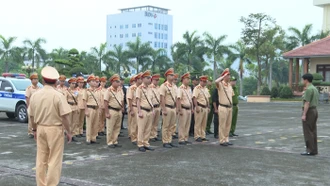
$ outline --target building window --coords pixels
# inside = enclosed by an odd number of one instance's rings
[[[142,25],[140,22],[138,25],[139,28],[143,26]]]
[[[167,40],[167,34],[164,34],[164,39]]]
[[[148,32],[148,34],[152,34],[152,32]]]
[[[167,48],[167,43],[164,43],[164,48]]]
[[[136,33],[132,33],[132,37],[136,37]]]
[[[164,39],[164,34],[162,33],[161,35],[161,39]]]
[[[111,34],[110,37],[111,38],[112,38]]]
[[[155,30],[156,29],[158,28],[157,23],[154,24],[154,25]]]
[[[164,47],[163,41],[161,44],[161,48],[165,48]]]
[[[321,74],[322,76],[323,74],[324,80],[324,81],[329,82],[330,80],[330,65],[317,65],[317,73]]]
[[[120,29],[123,29],[123,25],[120,25]]]
[[[129,36],[126,32],[125,37],[125,38],[129,38],[127,37]]]
[[[132,28],[136,28],[136,24],[132,24]]]
[[[123,38],[123,34],[120,34],[120,38]]]
[[[116,26],[115,27],[116,29]]]
[[[110,30],[112,28],[110,25]]]
[[[157,42],[154,42],[154,48],[157,48]]]
[[[120,46],[123,47],[123,43],[120,43]]]
[[[116,35],[113,36],[116,38]]]
[[[158,42],[157,46],[159,49],[160,45],[160,42]]]
[[[128,29],[128,25],[125,25],[125,28]]]
[[[164,25],[161,25],[161,30],[164,30]]]
[[[141,32],[139,32],[138,35],[140,38],[142,36]]]
[[[153,23],[148,23],[148,25],[153,25]]]
[[[168,26],[166,25],[164,25],[164,30],[167,31],[168,30]]]
[[[155,38],[157,39],[158,34],[155,32],[154,35]]]
[[[158,25],[158,29],[160,30],[161,29],[161,25],[159,23]]]
[[[160,40],[161,36],[161,33],[158,33],[158,37]]]

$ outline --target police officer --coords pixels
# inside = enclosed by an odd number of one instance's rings
[[[64,75],[60,75],[59,80],[58,78],[59,81],[59,85],[55,88],[64,95],[67,89],[66,85],[65,87],[66,76]]]
[[[192,115],[190,128],[189,130],[189,134],[192,138],[194,135],[194,127],[195,121],[194,112]],[[196,76],[192,76],[191,81],[192,79],[191,91],[193,91],[195,87],[199,84],[199,80]]]
[[[152,124],[153,106],[152,100],[154,99],[153,93],[151,92],[151,88],[149,88],[149,86],[151,82],[151,72],[149,71],[145,71],[141,76],[143,82],[137,89],[136,95],[138,112],[138,116],[137,120],[138,124],[138,150],[142,152],[144,152],[147,150],[153,151],[154,149],[150,147],[149,141]]]
[[[188,141],[189,135],[189,129],[191,121],[191,116],[193,112],[192,93],[192,92],[189,86],[190,80],[190,73],[185,73],[185,74],[181,76],[181,80],[182,84],[178,89],[177,102],[177,108],[179,112],[178,118],[179,124],[179,144],[182,145],[190,144],[191,142]]]
[[[78,135],[76,137],[80,138],[81,137],[85,137],[84,132],[83,134],[83,129],[85,118],[85,106],[83,100],[83,95],[86,90],[85,90],[84,86],[85,82],[84,83],[84,78],[80,76],[80,77],[77,78],[78,88],[77,86],[78,94],[78,98],[77,96],[79,112],[79,116],[78,131]]]
[[[27,107],[28,108],[30,103],[30,99],[33,94],[37,91],[39,90],[38,83],[38,74],[32,74],[30,77],[31,83],[32,85],[28,86],[30,87],[27,87],[25,95]],[[33,138],[32,125],[30,120],[28,120],[28,136],[31,138]]]
[[[173,144],[172,143],[172,133],[171,129],[176,122],[176,114],[177,112],[176,107],[176,103],[177,93],[173,84],[174,76],[174,70],[175,69],[171,68],[166,71],[164,75],[166,78],[166,82],[163,83],[160,87],[160,95],[162,112],[163,122],[162,131],[162,135],[163,147],[168,148],[177,147],[177,145]]]
[[[198,142],[209,141],[206,138],[205,128],[206,128],[207,117],[210,110],[209,109],[209,99],[210,95],[208,90],[206,86],[207,85],[208,77],[206,76],[201,76],[200,79],[200,84],[194,88],[193,95],[193,100],[195,108],[195,127],[194,131],[195,131],[194,139]]]
[[[130,114],[130,108],[128,105],[128,115],[127,113],[128,117],[127,125],[128,131],[128,137],[131,138],[131,130],[132,132],[131,126],[131,122],[132,116]],[[136,75],[133,75],[130,79],[129,84],[130,82],[130,86],[127,90],[127,91],[126,95],[130,95],[128,94],[130,94],[131,86],[133,86],[136,82]],[[128,98],[127,96],[126,97],[126,103],[129,103]]]
[[[158,137],[158,129],[160,117],[160,98],[159,87],[159,83],[160,75],[159,74],[156,74],[152,75],[152,82],[150,86],[151,90],[152,93],[154,97],[153,102],[154,112],[152,124],[151,130],[150,139],[152,142],[161,141]]]
[[[220,145],[224,146],[233,145],[229,140],[229,134],[231,126],[232,116],[232,97],[234,94],[233,90],[230,84],[230,73],[228,68],[226,68],[222,73],[220,77],[215,81],[218,90],[219,102],[218,112],[219,118],[219,129],[220,127],[219,133],[219,137]]]
[[[79,133],[78,124],[79,126],[79,117],[78,98],[78,91],[76,88],[76,78],[72,77],[74,78],[70,78],[68,82],[70,86],[64,93],[65,93],[65,97],[67,101],[68,105],[69,104],[72,111],[69,116],[70,122],[70,130],[73,137],[72,136],[72,141],[76,142],[75,135],[76,137]]]
[[[172,138],[174,139],[178,139],[177,135],[176,134],[177,124],[178,120],[177,120],[178,118],[176,114],[175,122],[172,126],[171,128]],[[176,93],[178,90],[177,83],[178,85],[179,74],[175,73],[174,75],[173,86],[175,90]]]
[[[107,81],[107,77],[104,76],[99,79],[100,81],[100,85],[98,89],[99,92],[100,90],[100,100],[99,119],[99,123],[98,134],[99,136],[103,136],[105,135],[104,131],[106,118],[105,119],[104,102],[104,93],[108,90],[105,87]]]
[[[105,113],[107,120],[106,119],[107,131],[107,144],[109,148],[121,147],[121,146],[118,142],[118,136],[120,132],[121,126],[122,114],[124,110],[123,106],[124,102],[124,96],[122,91],[120,87],[120,78],[118,74],[114,74],[109,80],[111,83],[111,85],[104,94],[104,103]]]
[[[141,85],[142,82],[141,77],[142,73],[140,73],[136,75],[135,79],[136,83],[134,85],[130,86],[129,91],[127,95],[128,104],[128,108],[129,112],[128,117],[132,117],[128,120],[130,121],[131,131],[131,141],[133,145],[137,145],[137,134],[138,130],[137,119],[137,108],[136,97],[136,93],[137,87]]]
[[[96,140],[98,129],[98,123],[99,112],[98,114],[99,109],[100,91],[97,91],[96,86],[95,76],[94,75],[90,75],[87,80],[87,83],[89,83],[90,87],[84,92],[83,99],[85,107],[86,125],[86,143],[89,144],[100,144]]]
[[[212,97],[209,98],[209,103],[210,111],[208,115],[206,129],[206,135],[214,134],[215,133],[211,132],[211,124],[213,119],[214,111]],[[207,87],[209,91],[210,96],[211,95],[213,91],[215,88],[215,87],[212,82],[212,79],[210,78],[207,83]]]
[[[238,95],[239,97],[238,89],[236,85],[237,78],[236,80],[236,78],[232,76],[230,81],[234,94],[232,97],[232,101],[233,105],[232,109],[233,111],[232,116],[232,120],[230,132],[230,137],[239,136],[236,134],[235,133],[237,121],[238,111]]]
[[[37,185],[58,185],[59,183],[61,174],[64,145],[64,133],[63,128],[67,131],[66,136],[69,144],[71,141],[71,133],[69,125],[69,114],[71,109],[63,95],[54,89],[59,75],[55,68],[47,66],[42,69],[41,74],[45,84],[44,88],[43,88],[32,95],[30,99],[29,112],[35,137],[37,144],[36,173],[36,179]]]

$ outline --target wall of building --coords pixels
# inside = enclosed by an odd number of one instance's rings
[[[316,66],[321,64],[328,65],[326,64],[330,65],[330,58],[311,58],[310,61],[310,73],[316,73]]]

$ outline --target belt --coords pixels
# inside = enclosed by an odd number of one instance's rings
[[[172,105],[165,104],[165,106],[169,108],[174,109],[175,107],[176,106]]]
[[[89,108],[95,109],[99,106],[91,105],[87,105],[87,108]]]
[[[220,106],[228,108],[231,108],[233,106],[229,105],[219,104]]]
[[[116,108],[109,106],[108,107],[109,109],[114,110],[118,112],[121,111],[121,108]]]
[[[157,108],[161,105],[158,104],[153,105],[154,108]]]
[[[197,105],[203,108],[208,108],[208,107],[202,104],[198,103],[197,104]]]
[[[137,105],[132,105],[132,107],[137,107]]]
[[[152,110],[147,108],[141,107],[140,106],[141,109],[146,111],[149,112]]]
[[[68,102],[69,105],[78,105],[76,103],[72,102]]]
[[[191,110],[191,108],[190,107],[186,107],[181,105],[182,108],[186,110]]]

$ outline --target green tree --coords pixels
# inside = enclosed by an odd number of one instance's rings
[[[321,31],[317,34],[313,36],[312,35],[312,39],[313,41],[325,38],[326,37],[330,36],[330,30],[326,31],[323,30]]]
[[[143,67],[144,70],[151,68],[151,69],[153,73],[163,71],[169,68],[170,68],[170,60],[167,56],[166,54],[166,50],[161,48],[157,50],[152,50],[152,54],[150,56],[150,63]]]
[[[100,48],[94,47],[91,48],[92,55],[93,55],[97,58],[98,62],[98,71],[100,71],[101,73],[102,69],[101,70],[102,66],[102,62],[104,62],[104,60],[107,56],[106,47],[106,43],[101,43],[99,47]]]
[[[122,46],[120,45],[113,47],[113,50],[108,51],[107,56],[108,56],[106,60],[105,59],[106,71],[112,71],[112,73],[116,73],[121,74],[121,69],[127,70],[130,71],[130,66],[132,66],[132,64],[129,60],[128,56],[128,52],[124,50]]]
[[[260,87],[262,84],[262,76],[261,69],[262,61],[260,53],[260,49],[263,44],[267,41],[267,31],[275,27],[275,20],[269,16],[261,13],[256,13],[258,14],[251,14],[247,17],[241,17],[240,22],[244,23],[245,26],[242,30],[242,39],[247,46],[250,54],[255,56],[257,61],[258,73],[258,84],[257,93],[259,96],[260,92]]]
[[[13,61],[15,50],[18,48],[13,45],[14,41],[15,43],[16,37],[8,37],[7,40],[4,36],[0,35],[0,39],[1,43],[0,52],[1,60],[3,60],[4,64],[5,73],[9,71],[9,66],[10,62],[15,62]]]
[[[311,36],[313,24],[308,24],[304,26],[304,27],[301,31],[297,28],[293,27],[289,27],[288,30],[291,34],[287,39],[288,39],[287,46],[287,50],[291,50],[298,47],[303,46],[312,42],[313,41],[313,37],[312,34]]]
[[[204,40],[205,43],[207,48],[206,53],[207,51],[207,57],[211,59],[212,59],[213,65],[213,80],[215,80],[216,79],[218,70],[217,69],[217,61],[218,61],[222,58],[224,54],[228,54],[230,53],[228,48],[229,47],[223,44],[224,41],[227,37],[227,35],[222,35],[217,38],[214,37],[208,33],[205,32],[204,35],[205,39]]]
[[[68,56],[64,59],[57,59],[56,58],[55,63],[63,66],[57,70],[61,73],[71,76],[73,74],[69,74],[74,71],[82,68],[80,67],[83,67],[84,63],[80,61],[80,55],[78,50],[74,48],[68,51]],[[74,70],[72,69],[76,69]],[[82,70],[78,70],[80,71]]]
[[[93,55],[89,53],[85,52],[87,51],[82,51],[80,54],[80,60],[82,63],[84,68],[87,72],[87,74],[91,74],[99,71],[98,64],[99,63],[97,58]]]
[[[140,71],[140,66],[143,66],[150,61],[149,55],[150,57],[152,49],[150,46],[150,43],[142,43],[140,38],[138,36],[135,42],[129,42],[126,44],[128,48],[128,57],[135,60],[136,66],[136,70],[138,74]]]
[[[248,56],[247,49],[244,43],[240,40],[235,43],[235,44],[229,47],[233,49],[233,53],[232,55],[234,59],[239,59],[239,69],[238,67],[240,82],[240,95],[243,95],[243,75],[245,71],[245,64],[250,64],[251,62],[251,61]]]
[[[46,63],[44,64],[47,65],[53,66],[58,69],[60,68],[59,64],[55,63],[56,60],[67,60],[68,58],[68,50],[65,49],[61,47],[57,49],[53,49],[51,53],[48,54],[48,59]]]
[[[243,89],[244,87],[243,95],[253,95],[254,93],[255,91],[256,93],[257,87],[257,81],[259,81],[255,78],[251,76],[250,77],[246,77],[244,78],[244,82]]]
[[[37,40],[33,41],[28,39],[23,41],[23,42],[26,46],[27,51],[28,55],[27,56],[29,60],[32,60],[32,67],[34,72],[34,66],[36,61],[37,66],[36,67],[36,68],[40,68],[40,62],[45,62],[47,57],[47,55],[46,51],[42,48],[42,44],[45,44],[46,42],[46,40],[42,38],[38,38]]]

